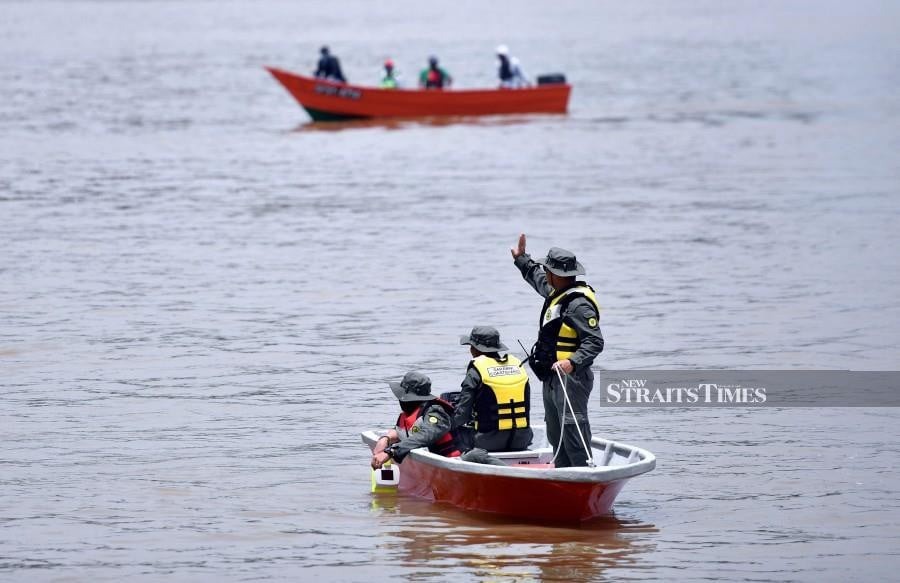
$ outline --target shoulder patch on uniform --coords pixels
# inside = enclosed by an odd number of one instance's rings
[[[433,416],[429,416],[428,419],[428,421],[432,424],[436,424],[438,423],[438,419],[437,418]]]
[[[588,325],[593,328],[597,326],[598,322],[597,318],[591,316],[588,320]]]

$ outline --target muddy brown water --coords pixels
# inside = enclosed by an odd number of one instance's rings
[[[526,524],[470,514],[420,500],[371,496],[362,430],[391,424],[396,414],[387,383],[413,368],[429,373],[440,391],[458,387],[468,359],[456,339],[476,324],[495,324],[509,343],[533,341],[540,302],[513,270],[507,248],[523,230],[536,254],[556,244],[576,251],[598,293],[607,348],[594,366],[601,386],[604,368],[764,368],[894,370],[900,360],[900,269],[898,10],[893,3],[567,3],[321,4],[265,2],[3,2],[0,34],[0,579],[13,581],[228,580],[677,580],[830,581],[891,579],[900,565],[897,409],[607,409],[595,393],[590,412],[595,433],[654,451],[658,469],[627,484],[610,516],[581,527]],[[437,54],[463,88],[494,83],[493,48],[505,42],[531,75],[562,70],[575,85],[569,116],[314,126],[261,66],[310,71],[320,44],[330,43],[350,80],[373,84],[387,55],[411,81],[429,53]]]

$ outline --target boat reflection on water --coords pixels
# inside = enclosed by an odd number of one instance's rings
[[[530,114],[513,116],[507,115],[499,116],[439,116],[429,117],[361,119],[342,121],[312,121],[300,124],[294,128],[292,132],[337,132],[349,130],[374,129],[399,130],[418,127],[444,127],[456,125],[467,125],[485,127],[498,127],[545,121],[554,121],[566,118],[566,114]]]
[[[389,519],[380,549],[395,562],[417,566],[416,573],[424,578],[430,575],[427,571],[433,567],[435,576],[446,573],[445,568],[462,569],[480,579],[597,580],[608,570],[633,566],[639,563],[641,555],[656,546],[647,535],[659,532],[655,526],[637,521],[620,520],[613,515],[605,516],[577,526],[538,524],[464,512],[451,506],[420,499],[391,494],[373,495],[372,512]]]

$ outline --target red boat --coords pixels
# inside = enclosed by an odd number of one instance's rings
[[[413,451],[394,469],[399,469],[398,491],[436,501],[449,503],[464,509],[531,520],[559,522],[581,522],[609,513],[616,496],[628,479],[651,471],[655,466],[655,456],[646,450],[594,437],[591,444],[596,467],[554,468],[550,462],[553,450],[548,446],[539,449],[490,454],[506,463],[506,467],[478,464],[440,456],[422,448]],[[381,433],[373,431],[362,432],[362,441],[372,449]]]
[[[374,118],[405,118],[439,116],[467,116],[538,113],[565,113],[572,87],[564,82],[541,84],[532,87],[515,89],[476,89],[454,90],[384,89],[339,83],[324,79],[308,77],[275,68],[266,68],[316,121],[332,121]]]

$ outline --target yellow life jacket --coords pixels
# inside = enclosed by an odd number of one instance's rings
[[[483,386],[475,400],[474,407],[476,432],[483,433],[497,431],[507,431],[528,427],[530,410],[530,393],[527,372],[520,366],[521,362],[514,356],[508,355],[505,360],[499,361],[486,355],[480,355],[471,361],[470,366],[475,367],[481,377]]]
[[[569,304],[576,298],[583,297],[589,300],[599,315],[600,308],[595,296],[593,288],[582,282],[576,282],[575,285],[556,295],[552,296],[546,300],[542,312],[539,336],[534,353],[540,365],[545,365],[548,372],[553,362],[571,357],[577,350],[580,344],[575,330],[563,321],[563,316]],[[536,374],[542,379],[541,371],[535,370]]]

